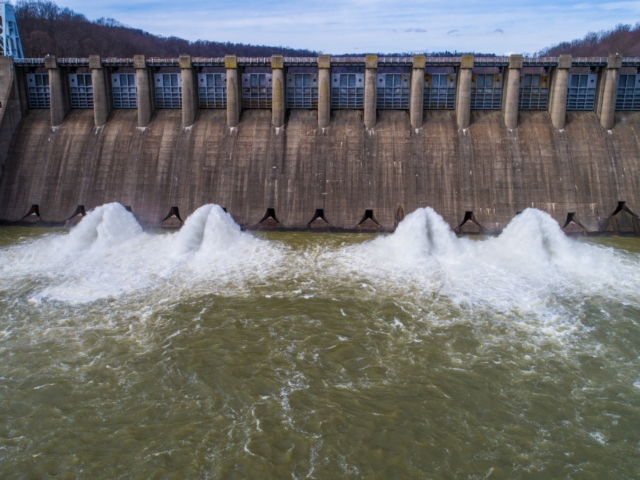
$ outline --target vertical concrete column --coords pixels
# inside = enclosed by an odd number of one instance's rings
[[[55,56],[47,56],[45,59],[45,66],[49,74],[50,98],[50,103],[51,123],[53,127],[61,125],[66,115],[70,109],[68,92],[64,91],[68,84],[63,77],[63,71],[57,64],[57,60]]]
[[[377,118],[377,112],[376,108],[377,104],[377,69],[378,59],[377,55],[367,55],[365,61],[365,76],[364,109],[364,121],[366,129],[371,129],[375,127]]]
[[[188,127],[192,126],[194,122],[199,109],[197,73],[193,67],[191,56],[187,55],[179,55],[179,65],[181,70],[182,80],[182,123],[183,127]]]
[[[554,127],[561,130],[564,129],[566,121],[566,107],[568,91],[568,84],[569,70],[572,65],[572,56],[569,54],[563,54],[559,56],[558,65],[553,73],[550,104],[549,109],[552,123]]]
[[[153,85],[152,76],[146,64],[146,58],[142,55],[134,55],[134,66],[136,70],[137,82],[137,94],[138,116],[138,127],[145,127],[150,123],[152,115],[155,109],[155,102],[153,96]]]
[[[412,128],[417,129],[421,128],[423,124],[424,96],[424,91],[426,56],[424,55],[415,55],[413,59],[411,78],[410,107],[410,119]]]
[[[272,125],[277,128],[284,126],[285,116],[285,90],[284,67],[284,60],[282,55],[272,55],[271,59],[272,75]]]
[[[318,59],[318,124],[319,128],[325,128],[329,126],[330,122],[330,116],[331,98],[330,94],[331,80],[331,57],[328,55],[320,55]]]
[[[511,55],[510,58],[506,81],[506,91],[503,103],[503,111],[505,126],[509,129],[516,129],[518,122],[519,88],[520,74],[523,64],[523,59],[522,55]]]
[[[241,89],[240,85],[238,69],[237,58],[235,55],[226,55],[225,58],[226,78],[227,92],[227,123],[230,128],[234,128],[238,126],[242,107]]]
[[[94,120],[96,126],[101,126],[105,124],[111,109],[111,104],[108,92],[107,79],[107,70],[103,68],[101,61],[101,57],[96,55],[91,55],[89,58],[89,66],[91,70],[93,91],[94,109]]]
[[[599,113],[601,124],[605,129],[609,130],[613,128],[614,124],[614,117],[617,92],[618,74],[621,67],[622,57],[616,54],[609,56],[608,64],[603,74],[604,87],[600,89],[602,97],[599,103]]]
[[[469,127],[470,123],[470,110],[471,96],[472,74],[474,63],[474,55],[462,55],[461,62],[458,74],[458,82],[456,98],[456,109],[457,121],[459,128],[465,129]]]

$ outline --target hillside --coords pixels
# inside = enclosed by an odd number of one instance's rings
[[[540,52],[540,56],[556,56],[559,54],[570,54],[581,57],[603,57],[613,53],[618,53],[625,57],[629,57],[640,56],[640,22],[634,26],[628,25],[619,25],[612,30],[597,32],[590,32],[584,38],[567,42],[563,42],[548,48]]]

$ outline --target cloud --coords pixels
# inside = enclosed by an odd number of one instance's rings
[[[414,32],[415,33],[426,33],[427,31],[426,29],[418,28],[409,28],[411,29],[406,29],[405,32],[408,33]]]
[[[459,30],[455,29],[451,30],[450,29],[447,33],[447,35],[452,36],[461,36],[461,32]]]
[[[504,34],[504,31],[501,29],[496,29],[491,33]]]

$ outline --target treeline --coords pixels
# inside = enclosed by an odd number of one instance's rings
[[[629,57],[640,56],[640,22],[634,26],[620,24],[611,30],[598,32],[590,32],[584,38],[567,42],[563,42],[543,50],[539,54],[542,56],[556,56],[560,54],[570,54],[581,57],[603,57],[617,53],[625,57]]]
[[[141,30],[128,27],[113,19],[102,18],[95,21],[88,20],[85,16],[67,8],[62,8],[53,2],[45,0],[19,0],[14,7],[25,56],[35,58],[49,54],[61,57],[72,57],[83,58],[96,54],[105,57],[131,57],[137,54],[156,57],[174,58],[182,54],[188,54],[199,57],[219,57],[229,53],[240,56],[265,57],[274,54],[281,54],[287,56],[316,56],[318,52],[288,48],[206,41],[191,42],[178,38],[157,36]]]

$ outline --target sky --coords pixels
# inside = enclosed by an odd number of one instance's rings
[[[502,0],[481,1],[471,0],[325,0],[321,1],[291,0],[217,0],[170,1],[166,0],[108,0],[88,2],[84,0],[54,0],[62,7],[68,7],[92,20],[102,17],[113,18],[129,26],[164,36],[175,36],[193,41],[198,39],[216,41],[292,47],[321,51],[327,54],[462,51],[503,54],[520,53],[533,53],[562,41],[581,38],[589,32],[611,29],[619,23],[634,24],[640,21],[640,1],[563,1],[541,0],[534,1]]]

